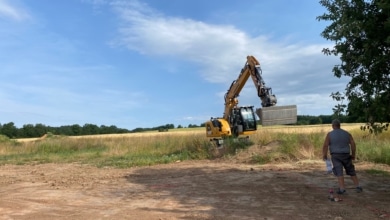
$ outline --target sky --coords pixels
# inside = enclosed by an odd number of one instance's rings
[[[263,78],[267,87],[271,87],[278,100],[278,106],[297,105],[298,115],[329,115],[333,113],[332,108],[337,104],[330,96],[331,92],[344,91],[348,79],[333,77],[332,68],[341,62],[337,57],[323,55],[322,48],[332,47],[334,43],[324,39],[320,34],[328,24],[315,18],[327,11],[317,1],[304,0],[118,0],[0,0],[0,125],[12,122],[18,127],[28,124],[40,123],[49,126],[57,126],[78,124],[113,125],[125,129],[149,128],[167,124],[186,126],[193,124],[199,125],[213,117],[222,117],[224,110],[224,96],[233,80],[236,80],[249,55],[255,56],[261,64]],[[252,105],[260,109],[261,102],[250,78],[239,95],[239,105]]]

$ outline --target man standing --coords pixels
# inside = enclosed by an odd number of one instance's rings
[[[333,130],[327,134],[326,138],[323,145],[323,159],[327,160],[328,148],[331,155],[331,159],[333,164],[333,173],[337,176],[338,180],[339,189],[337,192],[338,194],[342,194],[346,193],[344,181],[343,169],[345,169],[347,175],[350,175],[356,188],[356,192],[361,192],[364,190],[360,187],[358,179],[356,175],[355,168],[352,161],[355,159],[356,150],[356,146],[353,138],[351,134],[341,128],[339,120],[336,119],[332,121],[332,126]]]

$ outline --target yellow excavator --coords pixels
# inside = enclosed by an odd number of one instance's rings
[[[254,56],[247,56],[247,61],[237,79],[233,81],[224,98],[225,100],[225,109],[222,117],[211,118],[210,120],[205,123],[207,137],[216,142],[219,147],[223,143],[223,139],[230,137],[241,138],[249,138],[249,135],[254,134],[257,129],[257,123],[255,115],[254,106],[238,106],[238,97],[250,75],[257,90],[257,94],[261,101],[262,108],[256,109],[256,113],[260,120],[262,126],[289,124],[295,124],[297,121],[297,109],[296,105],[280,106],[276,106],[277,100],[270,87],[266,87],[262,76],[262,72],[260,64]]]

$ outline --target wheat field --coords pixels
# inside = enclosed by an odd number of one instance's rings
[[[74,139],[83,138],[91,139],[98,138],[116,138],[139,137],[154,137],[170,135],[196,135],[205,134],[205,128],[192,128],[190,129],[186,128],[176,129],[172,129],[167,132],[163,132],[153,131],[132,133],[116,134],[102,134],[96,135],[74,136],[70,136],[67,138],[76,138]],[[294,133],[324,133],[328,132],[332,129],[330,124],[323,124],[319,125],[311,125],[289,126],[278,126],[258,127],[257,133],[268,132]],[[342,124],[342,128],[348,131],[359,130],[363,124]],[[40,140],[45,139],[46,136],[38,138],[31,138],[15,139],[19,142],[26,142]]]

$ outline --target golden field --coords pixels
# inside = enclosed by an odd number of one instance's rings
[[[147,137],[154,136],[156,137],[168,135],[196,135],[205,134],[205,128],[190,128],[172,129],[167,132],[163,132],[153,131],[133,133],[117,134],[104,134],[98,135],[76,136],[70,136],[67,138],[89,138],[87,139],[94,138],[115,138],[138,137]],[[330,124],[323,124],[321,125],[312,125],[290,126],[275,126],[263,127],[259,126],[257,132],[257,133],[268,132],[294,133],[326,133],[332,129]],[[355,130],[359,130],[363,124],[343,124],[342,128],[349,131]],[[15,139],[19,142],[26,142],[40,140],[44,139],[45,137],[39,138],[31,138]]]
[[[230,158],[243,151],[251,152],[247,161],[254,163],[265,163],[281,161],[317,160],[322,158],[322,146],[327,132],[332,130],[330,123],[323,125],[295,126],[279,126],[259,127],[256,133],[250,136],[250,142],[240,142],[230,139],[225,140],[223,153],[216,149],[215,143],[206,137],[205,128],[191,128],[171,129],[166,132],[155,131],[136,133],[79,136],[60,136],[48,134],[40,138],[35,138],[11,140],[0,143],[0,164],[51,163],[51,162],[62,163],[76,162],[100,166],[128,167],[149,165],[188,160],[211,159],[226,157]],[[342,128],[350,132],[354,137],[358,147],[358,156],[359,160],[378,163],[390,164],[390,131],[375,136],[359,129],[364,124],[342,124]]]

